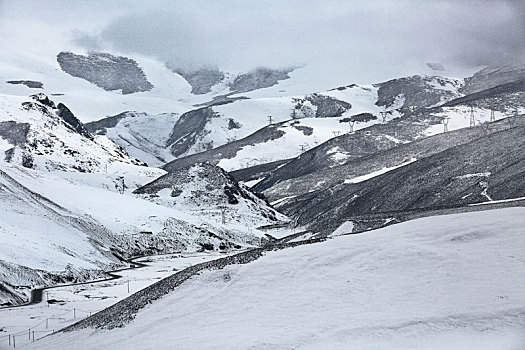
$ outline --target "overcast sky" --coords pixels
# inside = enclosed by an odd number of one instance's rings
[[[329,0],[315,1],[250,1],[200,0],[178,1],[124,1],[120,0],[88,1],[48,1],[2,0],[0,4],[0,21],[23,21],[31,24],[20,35],[31,35],[31,29],[38,30],[39,26],[56,27],[69,42],[90,50],[116,50],[124,54],[139,54],[169,61],[181,67],[197,67],[203,65],[215,65],[225,70],[240,71],[260,66],[278,67],[296,65],[329,66],[334,74],[343,67],[360,80],[368,78],[372,81],[391,75],[402,75],[410,66],[418,66],[427,62],[438,62],[448,65],[468,66],[490,64],[502,59],[525,57],[525,1],[416,0],[368,1]]]

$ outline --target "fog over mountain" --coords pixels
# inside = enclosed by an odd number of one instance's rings
[[[117,50],[125,54],[139,54],[165,61],[178,62],[179,67],[189,69],[205,66],[217,66],[224,71],[245,71],[260,66],[278,67],[291,66],[306,66],[325,76],[343,75],[341,81],[374,82],[399,76],[418,73],[425,68],[426,63],[440,63],[453,74],[459,75],[463,68],[492,64],[509,58],[524,57],[525,5],[520,1],[417,1],[413,0],[361,2],[355,1],[289,1],[285,2],[249,1],[163,1],[68,1],[66,7],[64,2],[53,0],[44,2],[20,1],[0,1],[0,27],[5,36],[14,30],[13,26],[24,25],[25,32],[32,29],[37,32],[60,31],[70,46],[89,51]]]

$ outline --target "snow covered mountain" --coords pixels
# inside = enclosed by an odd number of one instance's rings
[[[263,192],[275,184],[296,178],[329,168],[340,166],[360,158],[404,144],[444,132],[446,122],[446,130],[451,131],[470,127],[472,122],[479,129],[479,133],[486,132],[490,126],[486,123],[510,116],[507,122],[512,122],[517,115],[525,112],[525,106],[523,98],[525,94],[525,86],[522,81],[502,85],[476,93],[456,98],[437,107],[421,108],[414,108],[410,107],[400,109],[403,117],[394,119],[385,124],[379,124],[347,134],[333,138],[293,159],[270,173],[260,174],[255,178],[246,171],[244,176],[237,179],[243,181],[260,180],[254,190]],[[388,161],[383,167],[392,166]],[[410,157],[405,157],[403,161],[408,161]],[[281,193],[276,187],[275,193]],[[446,143],[438,148],[448,145]]]
[[[148,167],[127,154],[123,149],[104,136],[90,133],[64,104],[56,104],[43,94],[33,95],[29,98],[2,94],[0,98],[0,144],[5,156],[0,163],[2,183],[0,187],[3,204],[0,231],[4,243],[1,258],[1,286],[0,303],[19,304],[27,300],[30,287],[54,284],[67,281],[93,279],[120,262],[113,253],[123,257],[146,254],[203,250],[224,250],[262,244],[266,240],[264,232],[257,227],[287,219],[240,185],[219,168],[203,166],[208,172],[196,172],[200,176],[187,178],[182,174],[176,188],[191,196],[202,184],[208,196],[202,196],[196,201],[175,206],[171,203],[159,203],[131,192],[165,174],[164,170]],[[54,257],[54,263],[47,262],[50,256]]]
[[[201,163],[171,172],[135,190],[134,193],[154,202],[181,210],[206,211],[219,209],[223,210],[222,215],[227,215],[229,221],[233,221],[245,223],[253,219],[251,226],[267,224],[268,220],[277,222],[287,219],[277,212],[264,201],[242,185],[239,185],[235,179],[222,169],[208,163]]]
[[[461,80],[438,77],[413,76],[368,86],[351,85],[324,92],[300,96],[228,100],[213,105],[192,110],[182,114],[174,124],[160,117],[156,123],[150,115],[148,125],[158,129],[174,129],[169,137],[153,141],[148,140],[148,131],[141,127],[142,123],[139,119],[123,119],[121,115],[107,118],[86,125],[94,132],[103,133],[143,161],[158,165],[160,161],[175,161],[166,168],[173,169],[190,164],[193,159],[197,162],[209,161],[230,170],[238,169],[258,164],[295,157],[305,150],[312,148],[337,135],[393,119],[416,108],[433,106],[460,96],[457,90],[462,84]],[[278,138],[276,132],[262,131],[269,122],[278,124]],[[165,153],[166,148],[170,149],[171,155]],[[187,156],[191,158],[178,160]]]
[[[1,144],[0,149],[5,154],[4,158],[7,162],[22,165],[27,168],[36,169],[43,171],[64,170],[69,171],[73,170],[84,172],[103,171],[109,162],[113,162],[140,165],[141,163],[127,154],[124,150],[105,137],[91,134],[66,106],[60,103],[57,105],[44,94],[37,94],[27,98],[1,94],[0,99],[0,136]]]

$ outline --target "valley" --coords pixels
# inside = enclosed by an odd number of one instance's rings
[[[132,2],[126,2],[130,11],[108,5],[80,5],[92,22],[57,15],[71,13],[69,8],[34,6],[47,15],[21,20],[0,17],[0,32],[6,48],[0,55],[0,348],[55,349],[60,347],[130,349],[518,349],[524,346],[525,235],[525,60],[518,54],[459,60],[460,54],[441,56],[427,48],[424,56],[384,56],[384,47],[360,43],[350,48],[343,41],[324,52],[317,47],[338,42],[330,25],[279,50],[271,56],[264,52],[286,36],[251,50],[241,34],[234,38],[248,47],[241,55],[237,44],[228,43],[215,63],[210,56],[240,23],[214,14],[205,21],[189,23],[209,8],[179,4],[187,16],[182,20],[167,3],[168,22],[160,10],[145,20]],[[329,18],[338,26],[339,10],[321,4],[310,19]],[[398,53],[426,28],[404,33]],[[295,45],[309,45],[303,59],[292,52]],[[278,14],[257,36],[272,33]],[[357,40],[348,24],[341,35]],[[161,29],[169,43],[150,33]],[[468,53],[474,55],[486,45],[484,41]],[[0,9],[17,7],[11,3],[0,3]],[[370,11],[386,11],[383,3]],[[377,35],[369,27],[363,37]],[[447,44],[440,51],[456,50]],[[40,30],[25,31],[26,24]],[[277,58],[286,53],[295,59]]]

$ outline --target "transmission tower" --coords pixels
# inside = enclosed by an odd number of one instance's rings
[[[513,127],[515,122],[516,122],[518,115],[518,108],[516,107],[513,115],[509,115],[509,117],[507,119],[510,125],[510,127]]]
[[[272,116],[268,116],[269,124],[270,126],[272,123]]]
[[[340,135],[340,131],[333,131],[334,137],[339,136]]]
[[[448,131],[448,124],[450,120],[450,118],[448,117],[446,117],[442,119],[442,122],[444,126],[444,133],[447,133]]]
[[[470,106],[470,122],[469,126],[470,128],[475,127],[475,122],[473,106]]]
[[[488,122],[494,122],[495,120],[495,112],[493,107],[491,108],[490,121]]]
[[[350,131],[350,133],[353,133],[354,131],[354,127],[355,121],[349,121]]]
[[[381,111],[380,113],[382,117],[382,123],[386,123],[386,119],[388,112],[384,111]]]
[[[306,146],[303,144],[300,145],[301,151],[301,153],[304,153],[305,149]]]

